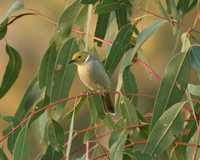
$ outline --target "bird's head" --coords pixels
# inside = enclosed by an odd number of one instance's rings
[[[90,55],[86,52],[82,51],[79,51],[75,53],[74,54],[72,57],[72,58],[69,63],[74,63],[79,65],[84,63],[88,57]]]

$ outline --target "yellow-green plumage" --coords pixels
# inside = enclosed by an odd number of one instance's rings
[[[102,98],[104,103],[105,111],[108,112],[114,113],[114,107],[109,93],[111,89],[111,83],[110,79],[105,70],[101,62],[97,58],[92,55],[91,55],[86,52],[76,52],[72,58],[71,62],[75,63],[77,66],[78,76],[79,74],[80,79],[84,84],[87,88],[93,91],[100,91],[105,94],[102,94]]]

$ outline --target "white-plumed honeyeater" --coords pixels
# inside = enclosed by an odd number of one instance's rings
[[[77,65],[77,69],[80,79],[87,88],[92,91],[101,93],[105,112],[114,113],[114,106],[112,102],[110,94],[111,88],[111,81],[105,70],[103,65],[98,58],[92,55],[87,52],[83,51],[75,52],[70,62],[68,63],[73,63]]]

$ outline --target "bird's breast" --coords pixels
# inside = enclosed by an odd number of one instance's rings
[[[95,69],[93,65],[92,66],[92,62],[91,64],[83,64],[79,66],[78,66],[77,70],[78,68],[78,73],[81,81],[83,82],[85,86],[91,90],[95,90],[99,89],[98,83],[97,85],[94,81],[95,78],[93,73],[95,72],[94,69]]]

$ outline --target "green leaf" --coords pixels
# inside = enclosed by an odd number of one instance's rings
[[[21,0],[15,0],[14,4],[13,2],[12,4],[6,13],[3,18],[3,21],[8,18],[15,12],[24,8],[24,2]]]
[[[127,160],[129,160],[131,158],[131,160],[152,160],[153,158],[149,155],[145,153],[143,153],[139,151],[134,151],[131,149],[127,150],[124,154],[124,156],[127,155],[125,156],[129,157],[129,159],[127,157]],[[124,158],[126,160],[125,157]]]
[[[98,15],[97,23],[96,25],[95,36],[100,38],[103,39],[104,39],[109,25],[110,13],[106,13],[108,14],[102,14]],[[98,46],[102,46],[102,42],[100,42],[96,40],[94,41],[96,41]]]
[[[72,29],[73,24],[74,24],[79,13],[81,8],[81,3],[79,1],[75,1],[75,2],[70,5],[70,6],[65,9],[61,16],[59,20],[59,30],[65,37],[69,35]]]
[[[38,81],[36,81],[36,77],[31,83],[25,93],[16,112],[14,117],[14,121],[13,125],[9,126],[13,128],[17,126],[17,124],[23,120],[24,118],[29,112],[40,97],[42,93],[42,92],[39,87]],[[16,139],[21,129],[20,127],[19,129],[17,129],[15,133],[10,136],[9,135],[8,142],[8,148],[12,153],[16,140]],[[8,130],[11,131],[11,128]]]
[[[127,67],[126,68],[123,73],[123,87],[124,93],[135,106],[137,106],[138,100],[137,96],[136,94],[138,93],[138,89],[136,80],[134,74],[130,71],[130,67],[129,66]]]
[[[8,160],[8,159],[2,148],[0,148],[0,160]]]
[[[181,131],[179,128],[175,128],[175,126],[177,123],[178,117],[180,116],[181,112],[182,109],[186,102],[181,102],[174,105],[164,112],[160,118],[158,120],[154,126],[148,138],[147,143],[145,147],[144,152],[145,153],[152,155],[153,157],[157,157],[161,155],[173,142],[175,139],[174,133],[176,132],[177,136]]]
[[[0,40],[2,40],[5,36],[7,32],[8,18],[6,18],[0,25]]]
[[[9,57],[9,61],[6,68],[5,74],[4,74],[2,82],[0,88],[0,98],[2,98],[8,91],[12,86],[18,77],[21,69],[22,61],[20,56],[18,52],[13,48],[7,44],[6,47],[6,51]]]
[[[106,0],[104,0],[104,3],[99,4],[96,6],[96,10],[95,10],[97,14],[102,14],[109,13],[116,10],[124,8],[122,9],[125,9],[128,7],[131,7],[131,3],[127,0],[119,1],[108,0],[110,1]]]
[[[52,86],[53,75],[55,68],[56,60],[57,56],[56,45],[55,43],[52,43],[46,52],[42,59],[40,66],[38,80],[39,78],[39,84],[40,88],[42,88],[46,86],[48,90],[50,90]],[[50,91],[47,92],[50,94]]]
[[[16,125],[25,117],[32,108],[33,106],[41,96],[41,94],[44,92],[39,88],[39,84],[36,78],[35,78],[30,84],[23,97],[17,110],[15,114]]]
[[[14,160],[27,160],[28,158],[28,143],[29,145],[28,138],[28,122],[25,127],[22,129],[21,130],[18,135],[16,141],[13,154]]]
[[[87,20],[88,6],[87,5],[83,7],[82,7],[78,16],[77,17],[76,21],[74,25],[75,25],[76,27],[77,25],[80,30],[84,30],[85,26],[85,24]]]
[[[81,0],[81,3],[86,4],[94,4],[99,0]]]
[[[110,154],[109,158],[112,160],[122,160],[123,158],[123,148],[127,138],[127,134],[124,130],[123,133],[122,131],[118,138],[115,142],[111,147],[110,150]]]
[[[195,148],[196,150],[197,148],[196,159],[195,157],[196,160],[200,159],[200,152],[199,148],[193,147],[187,147],[187,159],[191,159],[193,156]],[[200,140],[198,128],[196,132],[197,133],[195,133],[191,139],[190,138],[189,144],[193,144],[200,145]]]
[[[71,38],[64,43],[59,53],[56,64],[56,67],[53,79],[53,87],[51,91],[52,92],[50,98],[51,102],[54,102],[63,98],[69,97],[68,96],[75,76],[76,70],[75,65],[71,64],[68,64],[69,61],[75,52],[77,52],[79,49],[78,45],[75,39],[73,38]],[[62,113],[63,106],[67,103],[65,103],[58,105],[61,107],[56,107],[57,111],[59,112],[61,111]]]
[[[185,14],[194,8],[198,2],[198,0],[189,0],[191,1],[185,0],[179,0],[177,6],[177,11],[178,9],[180,13],[184,15]]]
[[[198,85],[188,84],[188,89],[191,94],[195,96],[199,96],[200,98],[200,85]]]
[[[172,105],[180,101],[184,93],[188,83],[191,65],[190,66],[190,61],[188,55],[189,55],[188,52],[187,52],[176,55],[175,58],[174,56],[166,68],[163,79],[160,86],[159,90],[157,94],[155,102],[154,107],[152,122],[152,128],[156,122],[165,110]]]
[[[122,60],[121,65],[119,71],[118,81],[117,88],[116,90],[119,91],[121,90],[123,82],[123,75],[124,71],[126,68],[126,67],[131,65],[132,63],[132,61],[136,54],[138,50],[147,39],[163,25],[163,24],[167,22],[168,21],[162,20],[158,20],[154,22],[151,26],[147,28],[142,32],[139,34],[136,40],[136,44],[134,48],[129,50],[125,55],[125,56]],[[114,55],[115,53],[113,52],[113,56],[117,56],[116,57],[118,56]],[[120,43],[122,43],[121,41]],[[128,41],[127,43],[129,43]]]
[[[117,20],[118,28],[119,29],[120,29],[125,25],[129,23],[128,17],[127,10],[126,8],[122,8],[118,9],[115,11]]]
[[[200,72],[200,53],[199,55],[200,51],[200,46],[193,46],[190,51],[191,57],[190,56],[192,67],[193,65],[193,68],[197,70],[199,74]]]
[[[103,119],[105,115],[104,111],[103,106],[104,105],[100,96],[96,95],[92,96],[89,97],[90,108],[89,108],[91,120],[91,121],[94,125],[98,119]]]
[[[121,96],[120,103],[120,107],[121,113],[123,117],[123,118],[127,120],[128,125],[135,124],[139,123],[138,122],[137,114],[134,104],[127,98],[123,96]]]
[[[62,147],[64,144],[64,131],[62,127],[59,123],[52,119],[49,125],[48,130],[48,138],[50,142],[51,145],[57,147]]]
[[[63,159],[63,153],[60,151],[55,150],[50,144],[47,148],[46,153],[42,156],[41,160],[59,160]]]
[[[119,32],[114,42],[113,43],[112,47],[106,61],[105,67],[110,76],[111,75],[112,75],[120,61],[124,54],[126,50],[129,45],[130,40],[133,32],[133,26],[130,24],[123,26],[122,28]]]
[[[12,122],[13,124],[15,120],[13,116],[11,116],[0,114],[0,119],[1,119],[7,122],[12,124]]]

